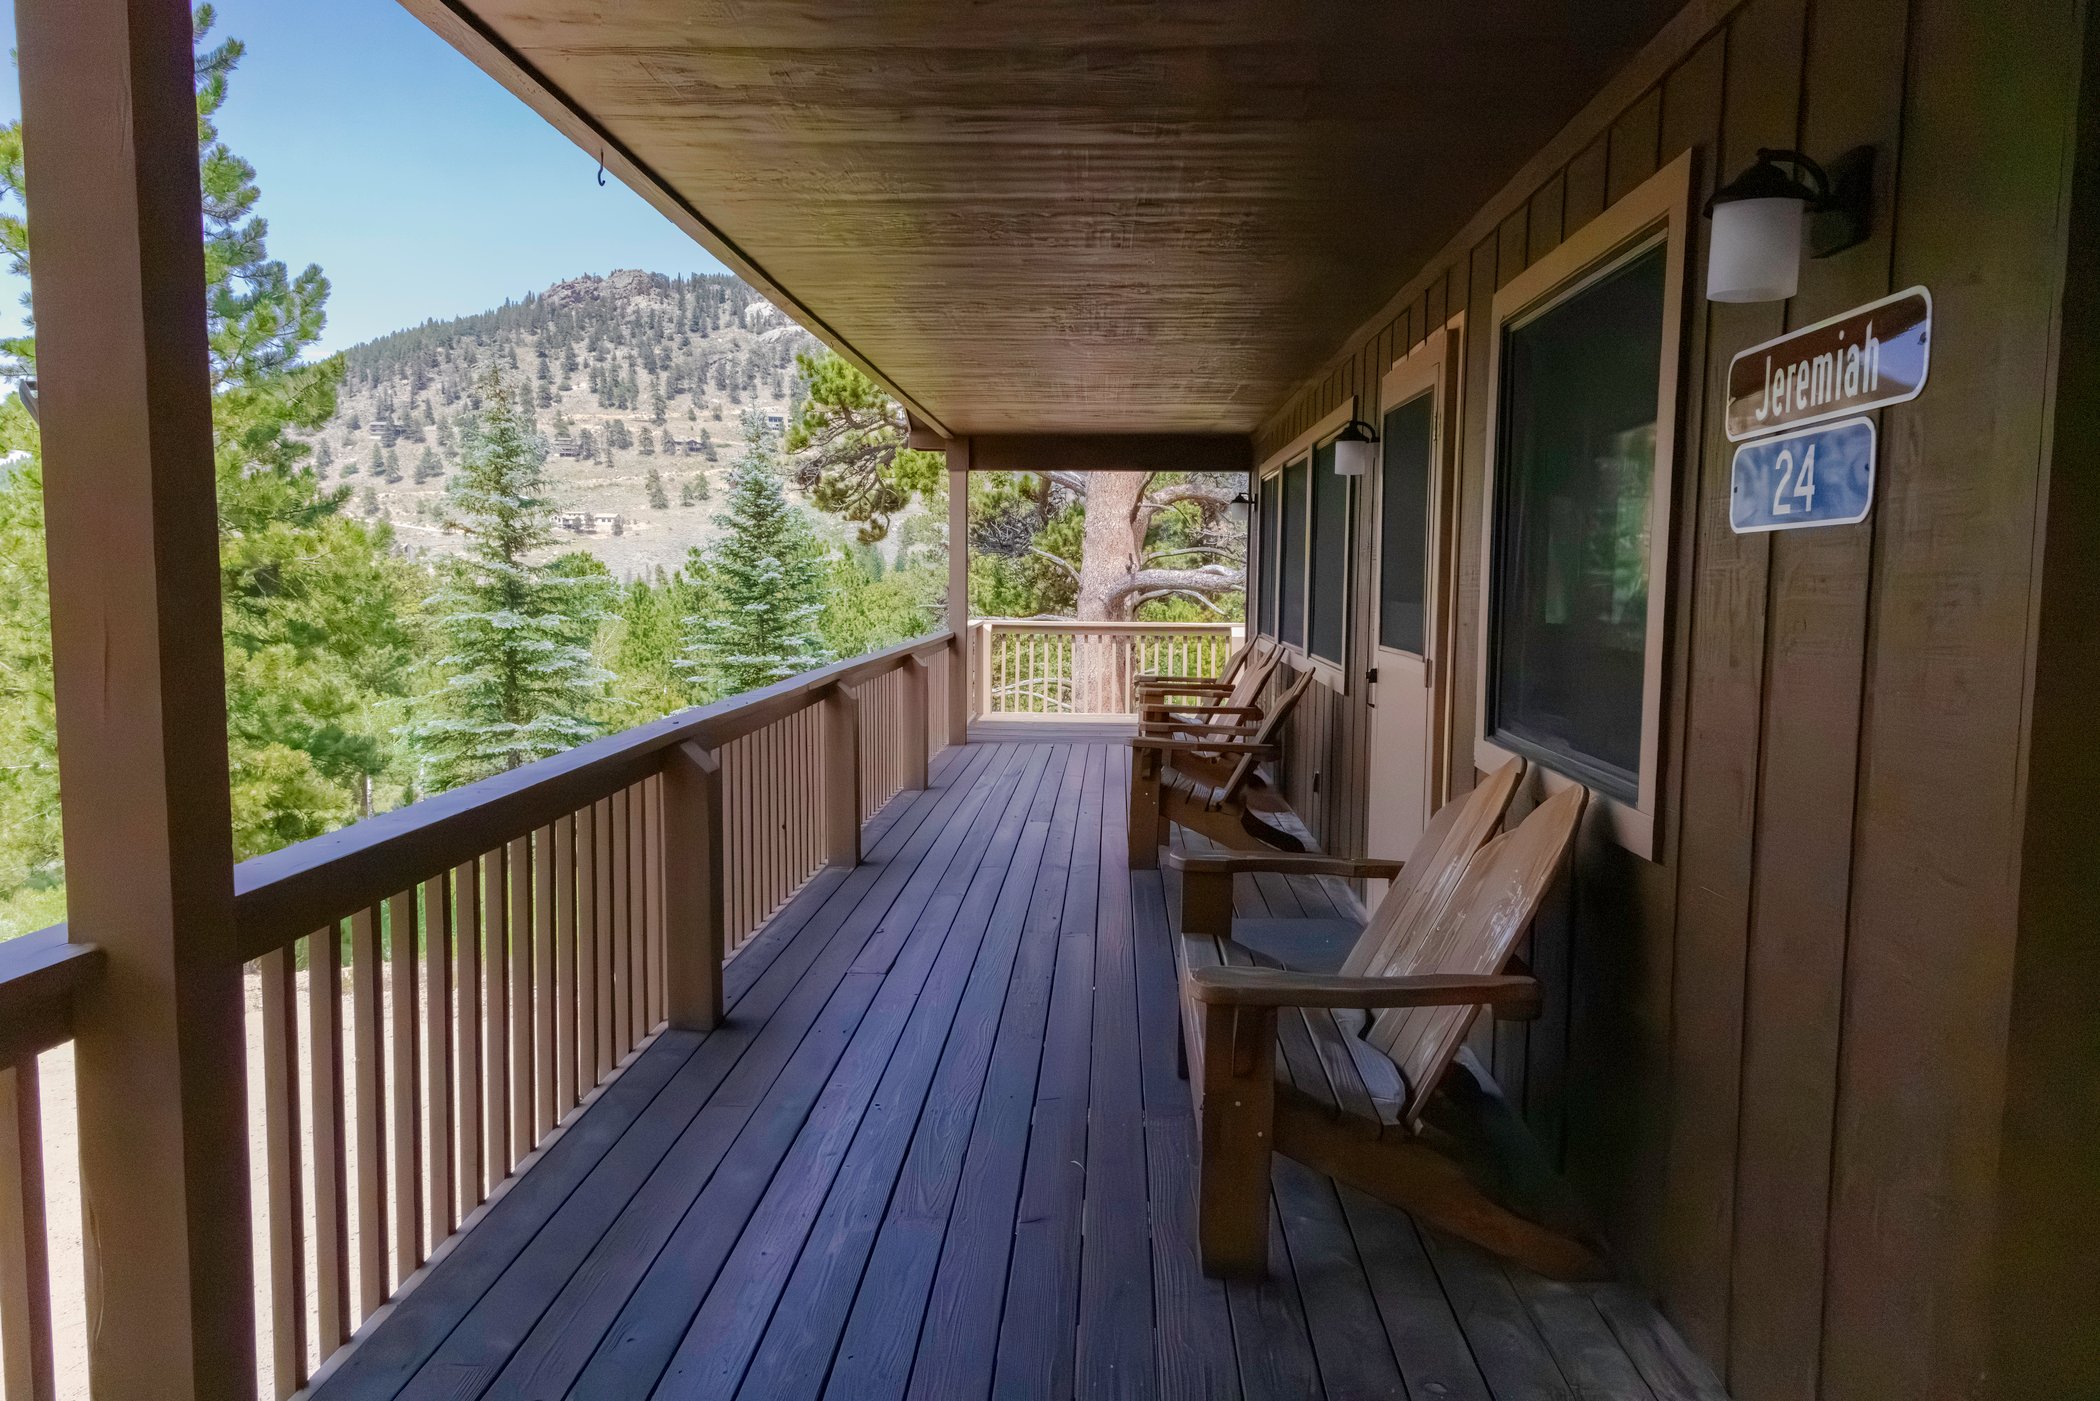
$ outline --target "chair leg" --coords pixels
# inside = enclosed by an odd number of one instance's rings
[[[1274,1140],[1274,1085],[1275,1009],[1208,1006],[1203,1009],[1204,1040],[1199,1100],[1198,1239],[1203,1270],[1212,1276],[1258,1276],[1267,1272],[1271,1151]]]
[[[1156,758],[1140,753],[1133,765],[1127,820],[1128,864],[1131,870],[1152,870],[1158,868],[1158,831],[1162,823],[1159,764]]]

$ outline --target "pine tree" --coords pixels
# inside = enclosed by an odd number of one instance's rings
[[[419,484],[438,478],[443,474],[443,468],[433,449],[425,447],[417,462],[413,476],[414,481]]]
[[[706,582],[716,600],[713,612],[688,618],[686,650],[680,664],[717,695],[729,695],[773,683],[831,660],[818,631],[823,605],[823,564],[821,547],[804,512],[788,501],[762,419],[751,414],[745,419],[746,451],[732,471],[728,510],[714,520],[724,533],[706,558]]]
[[[651,467],[647,474],[645,485],[648,500],[651,507],[657,510],[668,509],[669,501],[664,482],[658,469]]]
[[[554,503],[546,496],[546,451],[520,393],[491,370],[475,386],[484,408],[449,493],[447,523],[463,531],[471,541],[465,553],[448,562],[434,612],[450,653],[442,660],[446,682],[433,699],[438,713],[409,728],[410,737],[438,781],[448,785],[483,777],[571,747],[600,733],[599,715],[609,674],[594,661],[589,648],[604,610],[603,583],[561,560],[536,562],[553,540]]]

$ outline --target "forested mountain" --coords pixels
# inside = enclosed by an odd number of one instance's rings
[[[353,512],[392,523],[402,546],[413,552],[456,553],[465,541],[442,528],[444,495],[478,411],[475,378],[490,367],[527,385],[539,430],[550,441],[549,485],[562,519],[560,541],[596,555],[620,578],[681,564],[689,547],[711,539],[722,475],[740,447],[742,415],[755,410],[777,429],[791,423],[805,393],[794,357],[820,347],[747,285],[728,275],[669,276],[630,269],[571,279],[488,312],[410,328],[349,349],[335,416],[311,439],[324,479],[353,489]]]

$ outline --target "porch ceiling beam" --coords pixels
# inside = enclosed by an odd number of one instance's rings
[[[90,1390],[100,1399],[251,1396],[256,1385],[241,968],[235,945],[219,559],[189,0],[21,0],[15,11],[32,216],[30,242],[45,488],[53,665],[70,934],[105,951],[107,972],[74,1002],[80,1164],[86,1220]]]
[[[1091,434],[976,434],[968,437],[967,470],[982,472],[1126,471],[1154,472],[1247,471],[1252,467],[1252,439],[1246,435],[1229,433],[1113,433]],[[951,446],[950,467],[958,465]]]

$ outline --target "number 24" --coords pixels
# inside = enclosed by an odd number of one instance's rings
[[[1791,449],[1783,449],[1777,459],[1778,479],[1773,496],[1772,513],[1776,516],[1794,513],[1796,500],[1803,512],[1812,511],[1816,492],[1815,469],[1816,444],[1811,443],[1800,465],[1797,478]]]

